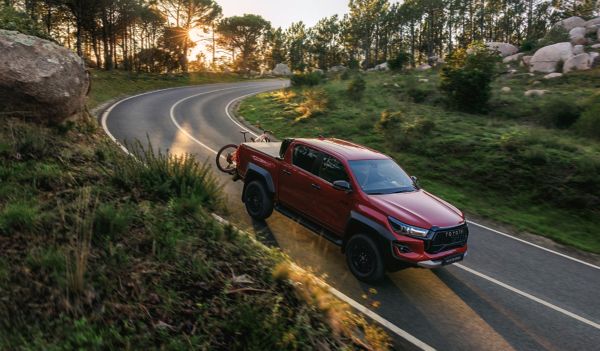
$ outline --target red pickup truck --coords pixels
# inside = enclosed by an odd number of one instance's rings
[[[250,216],[261,221],[270,216],[274,209],[298,221],[341,247],[350,270],[358,279],[368,282],[375,282],[383,278],[385,271],[394,271],[410,265],[428,268],[433,268],[461,261],[467,253],[468,228],[463,213],[450,204],[420,188],[415,178],[410,176],[391,158],[372,149],[339,139],[320,138],[316,139],[287,139],[282,142],[258,143],[242,143],[236,153],[236,178],[245,181],[242,199]]]

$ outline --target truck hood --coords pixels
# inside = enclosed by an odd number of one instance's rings
[[[464,216],[462,212],[455,207],[443,200],[421,189],[413,192],[378,195],[368,195],[370,200],[389,215],[407,224],[428,229],[434,226],[441,227],[451,227],[459,225],[464,222]]]

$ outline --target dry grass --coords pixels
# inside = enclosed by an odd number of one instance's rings
[[[85,286],[85,277],[88,266],[88,259],[90,255],[91,244],[95,211],[97,204],[97,200],[92,198],[90,187],[84,187],[81,191],[76,203],[77,212],[74,219],[75,220],[73,241],[70,254],[66,256],[67,264],[66,263],[67,286],[67,296],[73,295],[78,296],[84,292]]]

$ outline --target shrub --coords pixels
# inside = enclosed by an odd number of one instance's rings
[[[292,86],[315,86],[321,83],[323,79],[323,75],[318,72],[309,72],[311,73],[306,73],[294,74],[291,78],[291,82]]]
[[[366,82],[362,76],[363,75],[357,74],[350,83],[348,87],[347,92],[351,99],[360,100],[361,100],[363,96],[366,89]]]
[[[8,234],[15,230],[19,230],[30,231],[34,229],[38,220],[38,212],[36,207],[34,207],[27,203],[21,202],[15,202],[13,203],[9,203],[0,213],[0,232]]]
[[[94,239],[103,238],[113,240],[127,231],[131,225],[135,217],[135,213],[134,209],[128,206],[124,206],[118,207],[110,203],[106,203],[99,206],[95,213],[93,229],[94,229]]]
[[[416,118],[408,120],[403,116],[402,112],[396,112],[384,111],[376,125],[376,129],[384,134],[386,140],[394,150],[403,150],[408,148],[421,138],[430,134],[435,127],[435,121],[425,118]]]
[[[389,68],[392,70],[403,70],[408,64],[410,60],[410,55],[404,52],[399,52],[394,58],[388,61]]]
[[[3,29],[17,31],[29,35],[35,36],[49,40],[52,40],[50,36],[45,33],[45,32],[36,21],[32,20],[30,16],[24,12],[18,11],[9,6],[6,6],[0,9],[0,29]]]
[[[569,42],[569,33],[561,26],[555,26],[550,29],[543,38],[539,39],[537,43],[535,44],[533,49],[537,50],[542,47],[553,44],[563,42]]]
[[[431,93],[431,91],[425,88],[418,86],[413,86],[415,85],[408,87],[406,92],[411,98],[415,103],[420,103],[424,102]]]
[[[575,125],[576,130],[582,135],[598,139],[600,140],[600,103],[589,105],[584,111],[579,119]]]
[[[476,44],[471,46],[468,50],[458,49],[450,56],[448,61],[441,71],[441,82],[440,89],[446,94],[449,104],[453,107],[460,110],[468,112],[480,112],[485,110],[491,95],[491,89],[490,85],[496,72],[496,64],[499,60],[499,56],[489,50],[481,44]]]
[[[296,108],[296,112],[300,113],[301,115],[295,118],[295,123],[300,121],[314,116],[322,113],[326,111],[328,107],[329,101],[327,94],[324,90],[320,89],[307,89],[303,94],[303,99]]]
[[[578,119],[581,113],[581,108],[572,100],[563,98],[561,99],[554,99],[543,106],[542,113],[543,123],[549,126],[564,129],[568,128],[574,124]]]

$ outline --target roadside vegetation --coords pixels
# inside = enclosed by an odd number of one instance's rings
[[[559,79],[546,80],[539,76],[531,76],[522,69],[516,73],[498,72],[489,86],[488,94],[474,113],[465,113],[460,99],[451,99],[452,89],[440,89],[440,73],[436,70],[361,73],[357,72],[332,75],[322,84],[312,87],[295,87],[285,90],[263,94],[244,100],[238,113],[252,123],[274,131],[280,137],[315,137],[320,135],[346,139],[370,146],[391,155],[411,174],[417,175],[426,189],[450,201],[468,213],[510,225],[521,231],[539,234],[586,251],[600,253],[600,237],[597,230],[600,220],[600,136],[598,128],[600,124],[600,69],[572,73]],[[528,89],[548,90],[543,96],[523,96]],[[474,96],[461,95],[468,101]]]
[[[315,277],[292,266],[279,250],[266,248],[246,234],[216,221],[209,213],[223,210],[220,186],[207,165],[200,164],[192,157],[149,152],[141,143],[129,146],[136,158],[129,157],[103,135],[95,120],[87,119],[51,127],[38,126],[18,119],[4,118],[0,131],[0,295],[0,350],[31,349],[56,350],[154,349],[169,350],[200,349],[222,350],[305,349],[387,349],[389,338],[330,295]]]

